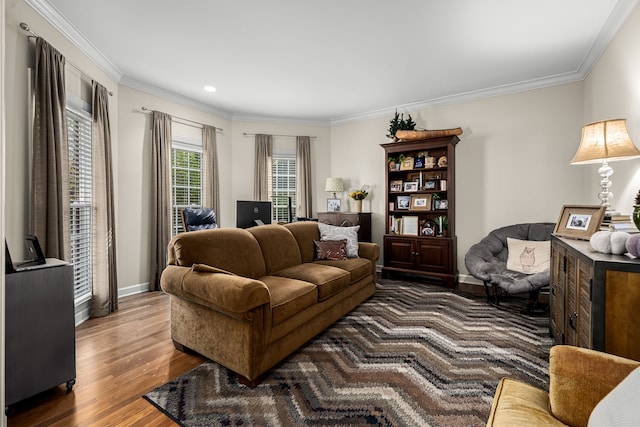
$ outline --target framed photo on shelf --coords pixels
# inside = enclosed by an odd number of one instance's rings
[[[434,202],[434,209],[439,210],[444,210],[448,209],[448,200],[444,199],[439,199]]]
[[[411,192],[418,191],[418,183],[414,181],[410,181],[412,182],[404,182],[404,191],[407,192]]]
[[[410,206],[410,196],[406,195],[407,196],[397,196],[396,205],[397,203],[397,209],[400,210],[408,210]]]
[[[430,237],[436,236],[437,227],[435,222],[429,220],[425,220],[421,225],[420,230],[420,235],[423,236],[432,236]]]
[[[413,170],[414,166],[414,158],[412,157],[405,157],[402,161],[400,166],[400,170]]]
[[[341,207],[341,200],[339,199],[327,199],[327,211],[330,212],[339,212]]]
[[[406,235],[412,235],[417,236],[419,232],[419,218],[416,216],[402,216],[402,221],[401,234]]]
[[[432,197],[431,194],[422,194],[418,195],[410,195],[410,210],[419,211],[427,211],[431,210]]]
[[[427,190],[430,189],[436,189],[436,181],[426,181],[423,186],[423,189]]]
[[[565,205],[562,209],[553,233],[559,236],[585,240],[589,240],[594,233],[600,229],[605,212],[605,207],[598,205],[590,205],[586,206],[580,205]]]
[[[395,180],[390,182],[390,192],[400,192],[402,191],[402,187],[403,181],[399,180]]]

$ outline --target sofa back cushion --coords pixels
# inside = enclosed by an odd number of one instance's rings
[[[206,264],[242,276],[256,279],[262,277],[266,274],[266,269],[260,246],[252,234],[243,229],[231,228],[224,228],[184,233],[179,234],[173,237],[168,246],[168,260],[170,265],[186,266],[190,267],[194,264]]]
[[[248,230],[255,238],[259,244],[266,269],[266,275],[270,275],[283,269],[302,263],[300,251],[296,240],[291,232],[286,228],[280,225],[272,224],[249,228]]]
[[[316,252],[314,242],[320,240],[320,234],[318,224],[317,222],[309,221],[300,221],[287,224],[285,226],[293,235],[297,242],[301,255],[303,264],[304,263],[314,262]]]

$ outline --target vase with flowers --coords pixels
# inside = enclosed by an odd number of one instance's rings
[[[369,194],[366,188],[366,186],[363,186],[360,190],[356,190],[349,193],[349,196],[355,201],[353,211],[356,212],[362,212],[362,200],[364,200],[368,195]]]

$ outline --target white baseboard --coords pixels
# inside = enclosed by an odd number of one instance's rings
[[[135,285],[123,288],[118,288],[118,298],[122,298],[128,296],[145,292],[149,291],[149,282],[144,283]]]
[[[76,327],[85,321],[89,319],[89,315],[91,303],[91,299],[83,302],[75,307],[75,325]],[[148,282],[140,284],[118,289],[118,299],[128,296],[145,292],[149,291],[149,286]]]

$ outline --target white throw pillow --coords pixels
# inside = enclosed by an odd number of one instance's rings
[[[507,269],[528,274],[540,273],[550,268],[550,241],[530,241],[507,238],[508,252]]]
[[[347,243],[346,247],[347,251],[347,257],[352,258],[358,258],[358,241],[357,234],[360,226],[348,227],[342,227],[330,225],[319,222],[318,225],[319,227],[321,240],[341,240],[346,239]]]
[[[620,383],[596,405],[590,416],[588,423],[588,427],[637,427],[640,423],[640,408],[638,395],[640,388],[640,368],[636,368]]]

